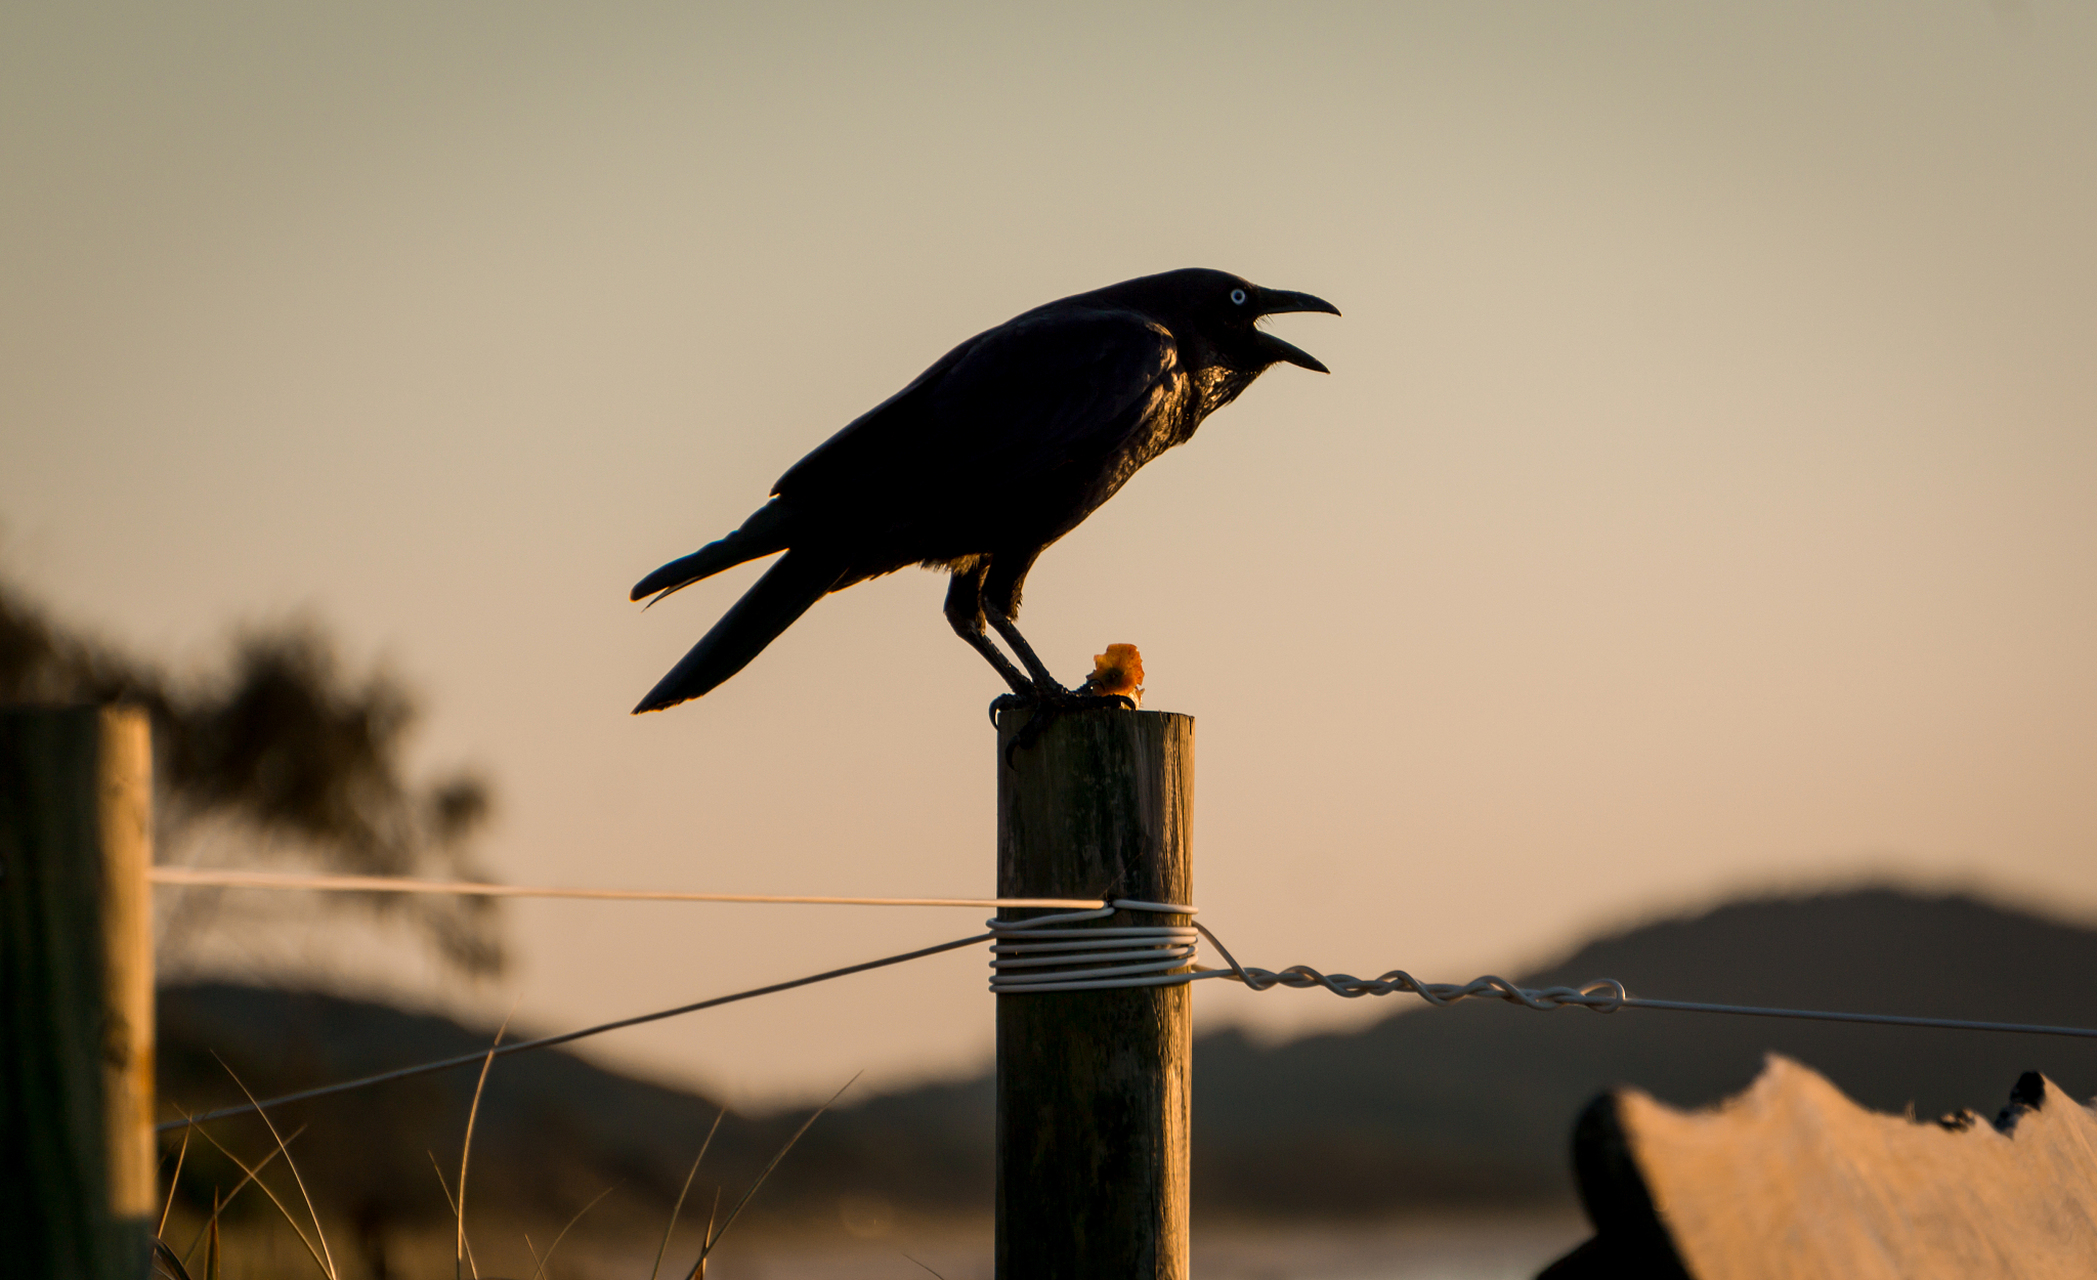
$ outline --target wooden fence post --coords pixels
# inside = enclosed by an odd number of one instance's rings
[[[111,1280],[141,1280],[149,1271],[149,1239],[156,1207],[153,1120],[153,995],[150,900],[150,735],[146,715],[132,708],[0,708],[0,1187],[0,1257],[8,1274]]]
[[[1192,993],[1183,986],[998,996],[997,1002],[997,1110],[996,1277],[1003,1280],[1187,1280]],[[1192,903],[1191,828],[1194,720],[1171,713],[1092,710],[1061,716],[1034,742],[1006,755],[1025,712],[1000,715],[998,754],[998,892],[1000,896],[1096,897]],[[1186,917],[1120,913],[1101,924],[1186,924]],[[1014,919],[1042,912],[1006,911]]]

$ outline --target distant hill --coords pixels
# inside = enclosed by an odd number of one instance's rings
[[[1572,1117],[1592,1095],[1618,1084],[1634,1085],[1678,1106],[1708,1104],[1747,1086],[1771,1050],[1809,1064],[1867,1107],[1930,1117],[1966,1107],[1994,1115],[2022,1070],[2042,1070],[2075,1097],[2097,1094],[2097,1042],[1633,1010],[1603,1016],[1571,1008],[1546,1014],[1471,1001],[1447,1010],[1416,1007],[1352,1034],[1314,1036],[1263,1050],[1234,1034],[1203,1037],[1196,1050],[1195,1201],[1210,1210],[1390,1212],[1410,1202],[1568,1196],[1566,1154]],[[1530,988],[1616,977],[1637,995],[1702,1001],[2097,1027],[2097,932],[1965,898],[1876,890],[1732,902],[1695,917],[1650,924],[1590,942],[1556,965],[1515,979]]]
[[[2021,1070],[2040,1069],[2077,1098],[2097,1093],[2097,1042],[1639,1011],[1542,1013],[1478,1002],[1438,1011],[1414,1002],[1366,1029],[1262,1047],[1231,1030],[1198,1038],[1195,1057],[1194,1190],[1198,1215],[1394,1214],[1416,1206],[1570,1201],[1565,1152],[1574,1113],[1599,1090],[1631,1083],[1679,1106],[1707,1103],[1746,1086],[1770,1050],[1808,1063],[1866,1106],[1927,1116],[1969,1107],[1992,1115]],[[1618,977],[1636,994],[1723,1002],[2097,1026],[2097,932],[1966,898],[1877,890],[1745,901],[1597,939],[1548,969],[1515,977],[1525,987]],[[657,1224],[716,1111],[705,1099],[609,1073],[554,1050],[499,1060],[476,1128],[474,1202],[559,1220],[615,1180],[624,1186],[603,1212],[640,1214]],[[486,1047],[487,1032],[337,997],[201,984],[161,992],[162,1095],[195,1109],[239,1099],[211,1052],[215,1050],[261,1095]],[[834,1219],[841,1197],[933,1213],[989,1211],[993,1089],[987,1076],[876,1097],[824,1117],[764,1191],[760,1211]],[[454,1167],[474,1073],[460,1071],[287,1108],[280,1126],[312,1125],[295,1149],[321,1197],[372,1228],[444,1213],[426,1149]],[[730,1119],[700,1180],[741,1186],[806,1114]],[[185,1183],[208,1199],[209,1179],[230,1185],[225,1168],[193,1152]],[[1331,999],[1317,992],[1271,992],[1262,999]]]

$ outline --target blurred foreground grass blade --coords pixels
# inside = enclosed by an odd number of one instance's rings
[[[649,1280],[657,1280],[662,1262],[679,1216],[698,1168],[725,1115],[725,1106],[717,1114],[716,1120],[710,1128],[690,1169],[674,1205]],[[709,1234],[712,1229],[709,1221]]]
[[[801,1125],[775,1155],[722,1224],[718,1233],[711,1236],[704,1244],[699,1258],[685,1280],[697,1280],[704,1275],[704,1269],[708,1257],[759,1189],[791,1149],[808,1130],[857,1080],[862,1073],[857,1073]]]
[[[206,1280],[221,1280],[222,1251],[219,1222],[224,1203],[214,1187],[214,1209],[207,1226],[208,1238],[206,1265]]]
[[[241,1168],[246,1177],[241,1185],[251,1181],[262,1189],[296,1233],[319,1268],[333,1280],[333,1276],[328,1271],[321,1254],[271,1187],[259,1177],[260,1163],[252,1168],[214,1138],[207,1131],[200,1128],[199,1132],[222,1154]],[[220,1206],[216,1207],[207,1227],[213,1250],[217,1248],[219,1213]],[[277,1152],[273,1152],[271,1157],[284,1151],[284,1143],[280,1138]]]
[[[185,1128],[181,1145],[178,1152],[174,1170],[170,1177],[167,1194],[162,1212],[154,1233],[156,1242],[164,1235],[184,1163],[191,1135],[190,1130]]]
[[[593,1208],[621,1184],[616,1182],[607,1187],[575,1214],[551,1244],[543,1257],[537,1257],[533,1280],[539,1280],[561,1242],[573,1227]],[[529,1248],[529,1240],[527,1236],[527,1244]]]
[[[183,1251],[182,1258],[185,1265],[208,1234],[216,1225],[218,1215],[224,1206],[229,1204],[255,1177],[255,1173],[248,1173],[222,1201],[219,1198],[218,1189],[214,1186],[214,1207],[212,1216],[193,1239],[190,1245]],[[276,1158],[277,1152],[273,1151],[255,1166],[257,1172]],[[304,1133],[306,1126],[301,1126],[286,1141],[294,1141]],[[200,1128],[195,1130],[216,1146],[216,1141],[205,1131]]]
[[[426,1149],[426,1155],[430,1161],[435,1175],[439,1178],[440,1186],[444,1193],[448,1209],[457,1212],[457,1202],[453,1196],[447,1180],[433,1152]],[[462,1241],[470,1264],[472,1259],[470,1241]]]
[[[270,1132],[284,1158],[304,1201],[314,1228],[314,1234],[319,1242],[319,1251],[316,1255],[316,1262],[321,1264],[324,1275],[330,1280],[339,1280],[314,1204],[294,1161],[288,1152],[283,1139],[270,1118],[260,1107],[259,1101],[227,1063],[214,1052],[213,1056],[255,1107],[256,1112]],[[313,1243],[308,1241],[309,1252],[313,1252]],[[286,1210],[287,1221],[292,1220]],[[278,1202],[281,1211],[284,1207]],[[305,1234],[301,1231],[302,1240]]]
[[[455,1280],[461,1280],[461,1270],[468,1265],[464,1213],[471,1148],[478,1109],[492,1064],[515,1007],[500,1026],[483,1061],[471,1103],[463,1142],[457,1195],[454,1207],[456,1222],[455,1263]],[[472,1267],[473,1280],[479,1280],[477,1266]]]
[[[180,1259],[165,1242],[156,1235],[152,1241],[154,1261],[176,1280],[192,1280]]]

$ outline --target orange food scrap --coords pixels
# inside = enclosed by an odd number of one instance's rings
[[[1117,643],[1108,645],[1105,654],[1095,655],[1095,669],[1085,682],[1084,691],[1096,695],[1119,695],[1129,697],[1140,705],[1143,689],[1144,672],[1140,652],[1134,644]]]

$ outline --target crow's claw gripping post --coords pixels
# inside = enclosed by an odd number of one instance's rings
[[[1015,750],[1032,746],[1055,720],[1069,712],[1093,709],[1138,710],[1135,699],[1122,694],[1098,695],[1058,689],[1056,693],[1033,696],[1006,694],[994,699],[989,706],[989,713],[994,725],[1001,710],[1031,710],[1033,714],[1014,736],[1005,751],[1005,763],[1010,767]]]

